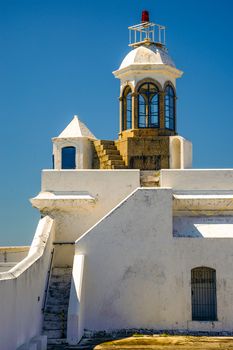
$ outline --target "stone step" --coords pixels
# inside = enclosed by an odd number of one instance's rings
[[[71,282],[69,281],[56,281],[50,280],[50,282],[51,290],[55,290],[59,287],[60,290],[64,290],[70,287]]]
[[[61,317],[62,317],[62,320],[67,320],[67,313],[61,316],[61,315],[57,313],[48,313],[44,314],[44,321],[47,321],[45,322],[44,323],[45,326],[45,323],[50,322],[59,322],[61,321]]]
[[[70,288],[71,281],[50,281],[51,292],[56,292],[54,291],[58,290],[57,288],[59,287],[59,290],[63,290],[63,291]]]
[[[94,140],[94,144],[95,146],[106,145],[115,145],[115,142],[112,140],[96,140],[95,142]]]
[[[122,158],[120,154],[116,155],[118,154],[107,154],[103,156],[100,156],[100,160],[101,162],[105,162],[109,160],[113,160],[113,161],[117,160],[121,160],[122,162]]]
[[[67,343],[67,339],[65,338],[62,338],[58,339],[48,339],[48,346],[59,345],[57,346],[62,345],[66,345]],[[48,348],[49,350],[49,347]]]
[[[141,187],[158,187],[159,185],[160,176],[160,172],[158,171],[141,171],[140,174],[140,181]]]
[[[48,321],[44,324],[43,329],[44,331],[55,330],[60,330],[66,328],[63,326],[66,326],[66,320],[58,320],[54,321],[50,320],[52,321]]]
[[[115,166],[113,165],[111,169],[116,169],[114,170],[121,169],[126,169],[128,168],[124,165],[119,165]]]
[[[66,313],[67,311],[68,304],[66,305],[47,305],[46,308],[46,312],[49,313],[55,313],[59,314]]]
[[[115,145],[115,142],[112,140],[100,140],[101,144],[106,145],[111,145],[111,144]]]
[[[102,153],[104,154],[102,155],[110,154],[108,155],[112,154],[116,154],[117,155],[121,153],[117,150],[119,149],[113,148],[115,149],[111,148],[113,149],[109,148],[111,149],[103,149]]]
[[[55,298],[51,298],[47,300],[47,307],[49,308],[53,307],[52,308],[57,306],[58,307],[63,307],[63,309],[68,307],[69,302],[69,298],[66,298],[64,301],[60,296],[59,300]]]
[[[47,336],[48,339],[56,339],[56,340],[60,339],[64,339],[66,336],[66,332],[67,331],[59,329],[61,330],[43,330],[43,334]]]
[[[106,166],[102,164],[102,166],[101,164],[99,169],[105,170],[109,170],[114,169],[110,166],[106,165]]]
[[[69,297],[62,298],[61,296],[56,297],[58,298],[53,297],[49,297],[47,300],[47,306],[62,305],[67,306],[69,302]]]
[[[60,296],[68,290],[69,291],[71,283],[72,282],[52,282],[54,283],[50,283],[50,287],[48,292],[48,296],[57,296],[57,295],[60,290]]]
[[[107,144],[105,145],[100,145],[95,147],[97,154],[99,154],[105,151],[114,150],[112,151],[116,150],[116,146],[113,144]]]
[[[68,273],[64,274],[57,274],[52,276],[52,279],[57,280],[61,280],[59,279],[64,280],[65,280],[69,278],[70,278],[71,273]]]
[[[53,276],[58,275],[64,275],[72,273],[72,267],[53,267],[53,271],[52,271]]]
[[[112,165],[116,166],[121,165],[125,165],[124,161],[122,159],[120,160],[109,160],[105,163],[107,163],[107,165]]]

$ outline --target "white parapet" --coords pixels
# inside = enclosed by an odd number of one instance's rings
[[[161,187],[171,187],[175,191],[181,192],[182,191],[229,191],[233,191],[233,169],[183,169],[179,170],[161,170],[161,174],[160,181]]]
[[[42,310],[42,306],[47,277],[51,256],[51,252],[53,248],[54,228],[54,220],[48,216],[41,219],[40,220],[31,246],[27,256],[15,266],[7,272],[0,273],[0,299],[3,301],[0,305],[0,349],[6,350],[27,349],[45,350],[45,340],[37,342],[35,336],[39,336],[41,332]]]

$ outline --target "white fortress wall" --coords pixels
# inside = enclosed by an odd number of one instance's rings
[[[233,292],[232,259],[233,243],[232,239],[212,235],[210,239],[201,234],[192,238],[174,237],[172,231],[172,189],[160,188],[139,188],[84,235],[76,241],[76,256],[85,255],[85,261],[83,269],[82,293],[86,300],[81,299],[83,309],[78,318],[82,317],[83,328],[93,331],[114,330],[133,328],[166,329],[212,331],[231,331],[233,322],[232,305]],[[209,322],[192,321],[191,302],[191,269],[201,266],[206,266],[216,270],[217,286],[217,321]]]
[[[73,242],[97,222],[135,189],[140,186],[140,170],[59,170],[44,170],[42,173],[42,189],[38,196],[31,200],[32,204],[44,214],[49,214],[56,220],[56,233],[55,242]],[[74,250],[73,245],[56,245],[55,255],[54,260],[57,266],[62,266],[67,265],[72,266]]]
[[[174,273],[176,277],[176,283],[180,288],[178,292],[182,297],[182,303],[177,303],[175,307],[176,308],[177,326],[179,326],[181,316],[185,321],[185,325],[188,330],[195,331],[227,331],[232,332],[233,317],[232,308],[233,289],[232,260],[233,243],[232,238],[223,237],[223,238],[216,237],[206,238],[200,235],[199,237],[189,238],[185,237],[173,238],[173,255]],[[200,321],[192,321],[191,300],[191,269],[202,266],[209,267],[216,270],[216,284],[217,306],[217,321],[202,322]],[[173,295],[174,289],[171,292]]]
[[[85,255],[83,290],[85,296],[84,305],[84,328],[91,331],[128,328],[145,328],[157,326],[162,327],[161,321],[163,318],[158,315],[159,306],[162,302],[161,297],[166,301],[167,309],[163,311],[168,314],[170,305],[167,301],[171,282],[167,279],[164,267],[165,261],[171,258],[167,252],[169,246],[167,242],[172,239],[172,191],[168,189],[141,189],[134,192],[103,219],[76,242],[76,254]],[[161,255],[161,245],[164,249]]]
[[[51,253],[53,248],[54,230],[54,220],[47,216],[40,220],[31,246],[26,258],[25,258],[9,271],[0,273],[0,298],[2,302],[0,304],[0,348],[6,350],[15,350],[23,344],[28,343],[32,338],[41,334],[42,310],[48,270],[51,259]]]

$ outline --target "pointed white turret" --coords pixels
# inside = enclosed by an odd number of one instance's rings
[[[96,139],[96,138],[87,127],[84,123],[80,121],[77,115],[74,115],[73,119],[72,120],[67,126],[60,134],[58,137],[59,138],[78,138],[83,137],[91,139]]]
[[[92,168],[92,160],[93,150],[92,143],[96,138],[87,127],[84,123],[80,121],[77,115],[75,115],[72,120],[67,126],[60,134],[59,136],[52,139],[53,145],[53,149],[54,169],[60,170],[61,169],[85,169]]]

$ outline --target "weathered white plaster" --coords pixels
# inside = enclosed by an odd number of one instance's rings
[[[30,341],[33,345],[34,342],[36,345],[36,350],[47,350],[47,336],[43,335],[42,335],[35,337]]]
[[[183,169],[192,168],[192,143],[189,141],[180,136],[170,136],[169,140],[170,146],[169,153],[170,151],[170,157],[169,161],[170,165],[170,169]]]
[[[54,168],[58,170],[62,168],[62,148],[67,147],[75,147],[76,151],[76,156],[75,161],[77,169],[88,169],[92,168],[93,148],[92,141],[96,139],[95,137],[85,125],[85,124],[80,121],[76,115],[73,119],[65,129],[59,136],[52,139],[53,143]]]
[[[200,169],[168,170],[162,169],[161,174],[160,181],[161,187],[171,187],[174,191],[178,191],[179,193],[187,191],[199,191],[201,190],[203,194],[212,191],[212,193],[218,194],[218,191],[226,191],[228,192],[233,190],[233,169]]]
[[[76,170],[58,171],[44,170],[42,174],[42,192],[36,197],[31,200],[32,204],[36,207],[44,214],[48,214],[55,218],[56,222],[56,241],[66,242],[75,241],[81,235],[97,222],[135,189],[140,186],[140,170]],[[65,198],[67,194],[73,198]],[[87,197],[80,199],[80,195]],[[50,198],[49,192],[52,194]]]
[[[2,272],[7,271],[13,267],[20,261],[24,259],[27,255],[30,247],[28,246],[18,246],[14,247],[12,246],[10,247],[0,247],[0,272]]]
[[[172,209],[172,190],[150,189],[138,189],[112,211],[102,220],[76,242],[76,254],[85,254],[88,264],[84,269],[85,281],[84,285],[85,297],[85,305],[84,312],[85,328],[90,330],[117,329],[135,327],[151,327],[157,324],[158,300],[156,296],[159,291],[158,282],[154,276],[150,279],[150,275],[157,266],[156,276],[164,281],[162,262],[165,257],[158,253],[162,247],[157,245],[157,239],[167,241],[172,225],[166,214],[171,213]],[[159,265],[157,259],[161,259]],[[145,301],[150,299],[150,303]],[[157,308],[153,308],[157,304]]]
[[[163,86],[166,81],[172,81],[174,87],[176,79],[182,76],[183,72],[177,69],[174,64],[172,60],[165,49],[158,48],[154,45],[150,45],[149,47],[141,46],[138,47],[129,52],[124,59],[118,70],[114,71],[113,73],[115,77],[121,79],[121,85],[128,81],[135,87],[136,83],[144,78],[148,77],[156,80]]]
[[[75,137],[83,138],[87,138],[95,140],[96,138],[93,134],[87,127],[78,117],[79,116],[75,115],[72,120],[68,125],[60,134],[60,135],[57,137],[62,139],[67,138],[77,138]]]
[[[175,67],[175,65],[173,61],[169,55],[166,49],[159,48],[154,44],[150,44],[152,45],[146,46],[142,45],[130,51],[123,60],[121,64],[119,69],[122,69],[127,67],[133,64],[148,64],[146,63],[161,65],[161,64],[165,64],[171,66],[171,67]]]
[[[229,236],[229,226],[223,233],[218,230],[219,218],[212,222],[213,233],[202,224],[197,227],[202,234],[201,239],[173,236],[172,209],[172,189],[158,188],[140,189],[136,190],[93,227],[76,241],[76,254],[85,255],[83,290],[84,299],[83,304],[83,316],[84,328],[93,331],[130,328],[168,329],[230,331],[232,330],[232,314],[231,301],[233,297],[233,275],[231,271],[232,261],[233,240]],[[199,266],[206,266],[216,269],[217,283],[217,311],[218,321],[210,323],[196,322],[191,322],[191,269]]]
[[[30,246],[7,246],[5,247],[0,247],[0,262],[18,262],[26,257],[30,248]]]
[[[203,238],[233,238],[233,217],[200,217],[202,216],[194,217],[185,217],[179,216],[181,217],[173,217],[173,235],[177,237]]]
[[[173,199],[174,197],[173,206],[174,215],[214,215],[233,215],[233,193],[229,194],[225,194],[225,191],[221,194],[207,194],[206,191],[204,193],[194,194],[196,193],[182,194],[174,194]]]
[[[83,322],[83,302],[81,302],[82,294],[83,271],[84,267],[84,255],[75,255],[73,265],[72,278],[70,294],[70,299],[68,311],[67,332],[67,339],[69,344],[73,345],[77,344],[80,340],[83,334],[84,329]]]
[[[15,350],[22,345],[25,344],[27,350],[33,344],[29,342],[34,336],[39,336],[41,332],[42,312],[42,306],[49,263],[51,254],[54,231],[53,220],[47,216],[40,220],[31,246],[28,255],[12,269],[7,272],[0,273],[0,300],[5,302],[0,302],[0,321],[1,327],[0,332],[1,348],[5,350]]]

